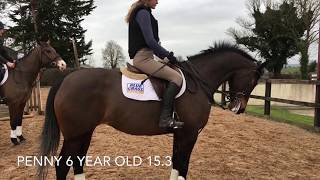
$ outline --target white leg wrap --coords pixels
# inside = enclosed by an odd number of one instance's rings
[[[83,173],[84,174],[80,174],[74,175],[74,180],[85,180],[85,174]]]
[[[17,126],[16,129],[16,136],[21,136],[22,134],[22,126]]]
[[[177,171],[178,170],[172,169],[170,177],[170,180],[177,180],[178,178],[179,172]]]
[[[185,180],[185,178],[181,176],[178,176],[178,180]]]
[[[17,138],[16,131],[17,130],[11,130],[10,137],[13,138]]]

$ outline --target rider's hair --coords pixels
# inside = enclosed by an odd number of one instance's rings
[[[125,20],[128,24],[129,22],[132,18],[133,13],[135,9],[141,6],[148,6],[148,4],[149,0],[137,0],[137,1],[133,3],[129,9],[129,10],[125,18]]]

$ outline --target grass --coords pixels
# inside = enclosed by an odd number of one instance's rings
[[[271,107],[271,113],[270,117],[264,115],[264,107],[262,106],[247,106],[246,111],[246,113],[257,116],[262,117],[267,117],[273,120],[274,120],[287,123],[296,125],[304,128],[311,129],[313,128],[314,122],[314,118],[310,116],[308,116],[297,114],[290,112],[286,109],[282,107],[274,107],[276,106]]]
[[[300,75],[300,67],[285,67],[287,68],[283,68],[281,72],[283,74],[289,74],[296,75]]]

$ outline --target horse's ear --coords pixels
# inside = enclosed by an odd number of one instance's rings
[[[51,44],[50,43],[49,35],[47,34],[42,34],[42,35],[38,37],[37,42],[39,45]]]
[[[43,46],[43,42],[39,39],[36,40],[36,41],[39,46]]]
[[[264,68],[266,67],[267,63],[267,61],[263,62],[263,63],[258,65],[257,71],[261,76],[264,72]]]

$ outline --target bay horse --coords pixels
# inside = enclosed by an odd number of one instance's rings
[[[30,51],[28,55],[18,60],[14,69],[9,69],[7,81],[1,86],[1,91],[6,98],[10,116],[10,121],[11,131],[10,135],[11,141],[15,146],[26,140],[22,134],[22,123],[24,108],[28,99],[30,98],[33,86],[40,70],[43,67],[50,66],[54,66],[58,67],[62,72],[66,67],[66,63],[49,43],[45,42],[39,41],[37,46]]]
[[[263,65],[259,65],[255,59],[236,46],[221,42],[197,55],[190,57],[188,61],[179,64],[186,70],[190,67],[189,71],[199,75],[197,80],[198,88],[193,91],[187,91],[175,101],[175,108],[180,120],[185,123],[182,129],[163,129],[158,127],[161,103],[157,101],[139,101],[128,99],[121,92],[121,74],[119,69],[111,70],[98,68],[94,69],[85,69],[74,72],[65,77],[61,82],[51,88],[48,96],[44,126],[41,138],[40,157],[55,155],[59,146],[60,130],[64,138],[63,143],[59,157],[63,158],[56,165],[56,179],[61,180],[65,179],[70,168],[66,163],[69,157],[73,164],[75,179],[85,179],[83,168],[78,159],[86,156],[94,130],[101,123],[107,124],[122,132],[133,135],[151,136],[172,133],[174,134],[173,146],[171,179],[185,179],[187,175],[190,156],[199,133],[206,126],[212,105],[211,100],[214,93],[223,82],[228,81],[230,89],[231,101],[228,108],[238,114],[244,112],[250,94],[256,85],[263,72]],[[46,177],[48,167],[38,166],[38,176],[41,180]],[[193,84],[189,80],[186,84]]]

